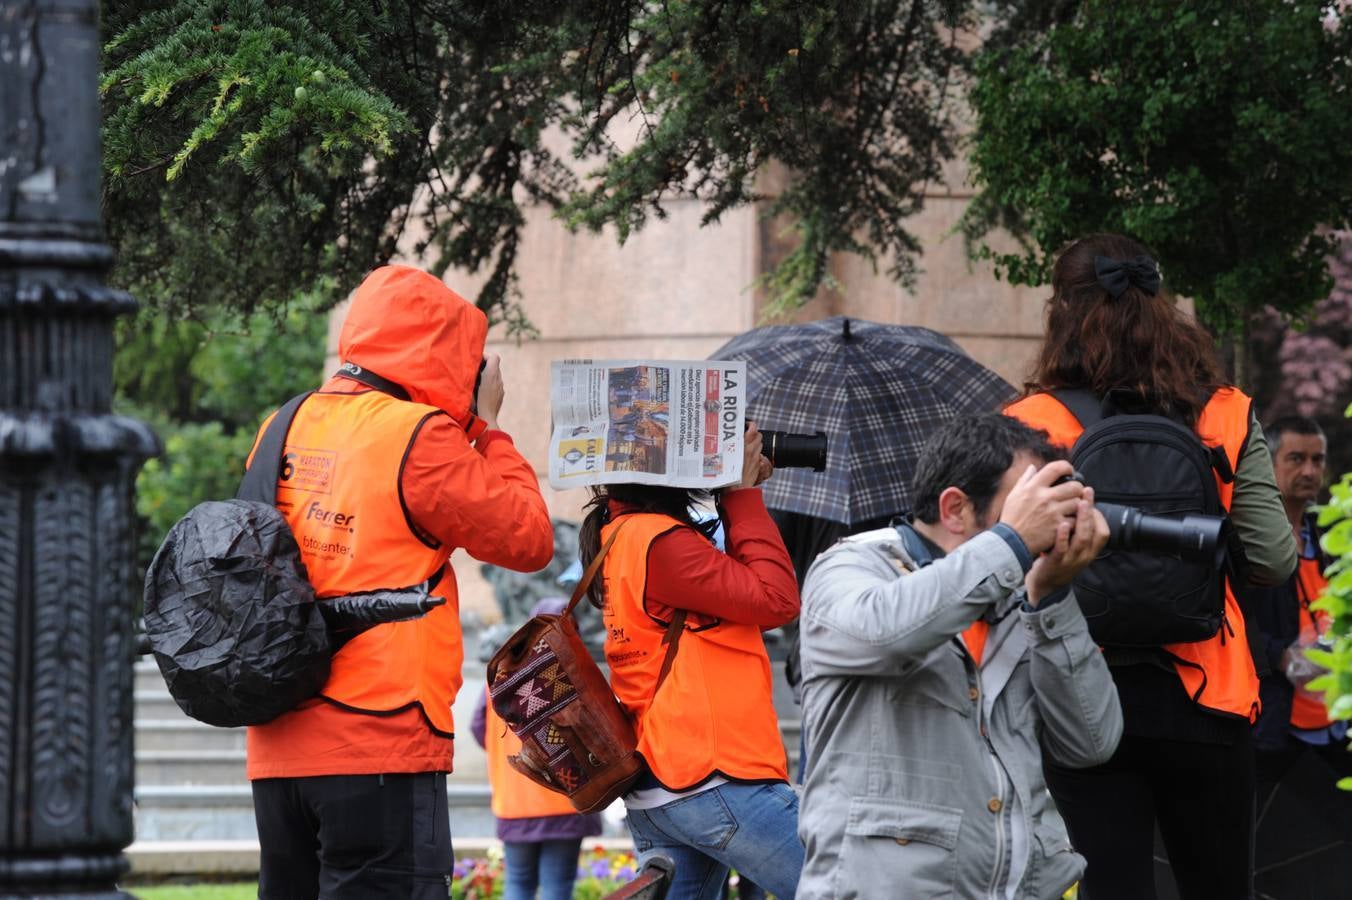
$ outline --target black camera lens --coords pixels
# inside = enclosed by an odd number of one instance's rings
[[[1177,557],[1186,561],[1199,563],[1218,569],[1224,561],[1223,530],[1227,521],[1224,517],[1190,514],[1175,518],[1145,514],[1140,509],[1108,503],[1095,503],[1096,508],[1104,515],[1109,527],[1108,548]]]
[[[1200,563],[1218,569],[1224,561],[1226,546],[1224,536],[1228,518],[1190,513],[1178,518],[1147,514],[1138,508],[1097,501],[1094,507],[1104,516],[1109,528],[1108,549],[1177,557],[1188,562]],[[1055,485],[1071,481],[1085,482],[1084,476],[1077,471],[1056,480]]]
[[[810,468],[817,472],[825,472],[827,455],[827,438],[825,432],[819,431],[812,435],[765,430],[761,432],[763,440],[762,454],[777,468],[795,467]]]

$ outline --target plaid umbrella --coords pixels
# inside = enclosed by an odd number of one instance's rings
[[[735,338],[711,355],[710,359],[747,361],[748,368],[748,416],[762,429],[807,433],[825,431],[828,439],[827,471],[820,473],[802,469],[782,469],[765,485],[766,506],[849,524],[909,511],[909,482],[923,444],[936,427],[960,415],[995,411],[1015,394],[1008,383],[969,357],[950,339],[929,329],[834,317],[805,324],[757,328]]]

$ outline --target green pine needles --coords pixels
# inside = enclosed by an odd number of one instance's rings
[[[705,225],[751,204],[779,237],[765,285],[780,308],[797,306],[828,284],[834,254],[858,253],[905,285],[913,280],[921,247],[906,225],[969,131],[972,178],[980,192],[962,227],[974,252],[1017,283],[1044,281],[1051,254],[1077,234],[1106,230],[1129,232],[1158,250],[1168,281],[1217,329],[1232,329],[1268,303],[1296,315],[1329,290],[1327,229],[1352,225],[1352,24],[1326,0],[1000,0],[408,0],[374,3],[363,0],[104,0],[107,220],[120,260],[115,279],[158,307],[251,307],[281,301],[331,275],[336,300],[370,268],[398,255],[481,274],[480,307],[517,330],[530,327],[514,303],[516,262],[528,207],[547,207],[571,228],[612,231],[621,242],[682,199],[700,202]],[[1014,250],[985,236],[1004,226],[1024,243]]]
[[[788,307],[810,298],[828,280],[831,254],[852,251],[882,264],[902,283],[914,277],[918,242],[903,226],[955,150],[952,109],[967,59],[961,35],[975,24],[970,0],[823,2],[692,0],[408,0],[396,4],[346,0],[175,0],[171,2],[104,2],[107,218],[120,261],[115,278],[147,301],[173,311],[274,304],[332,274],[336,300],[368,269],[400,253],[425,255],[434,272],[454,266],[483,274],[479,306],[518,329],[529,327],[513,304],[516,260],[528,205],[544,205],[572,228],[612,229],[621,242],[683,196],[702,203],[705,224],[749,203],[786,229],[783,263],[766,277],[773,296]]]

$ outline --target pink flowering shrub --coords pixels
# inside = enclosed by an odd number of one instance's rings
[[[1329,296],[1317,304],[1303,323],[1290,324],[1270,307],[1254,324],[1252,350],[1258,371],[1255,384],[1265,418],[1270,419],[1280,415],[1297,414],[1324,419],[1337,418],[1352,391],[1352,234],[1344,233],[1338,252],[1330,262],[1330,271],[1336,282]]]

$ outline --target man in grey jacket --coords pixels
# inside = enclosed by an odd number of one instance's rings
[[[1058,898],[1083,873],[1084,861],[1072,848],[1043,784],[1042,752],[1071,767],[1101,764],[1111,756],[1121,735],[1121,715],[1112,679],[1067,585],[1107,543],[1107,525],[1092,505],[1092,490],[1075,482],[1055,483],[1073,470],[1041,433],[1005,416],[993,415],[954,420],[930,441],[913,480],[913,523],[847,538],[818,559],[805,581],[801,614],[804,724],[808,762],[798,830],[807,850],[798,898]]]

